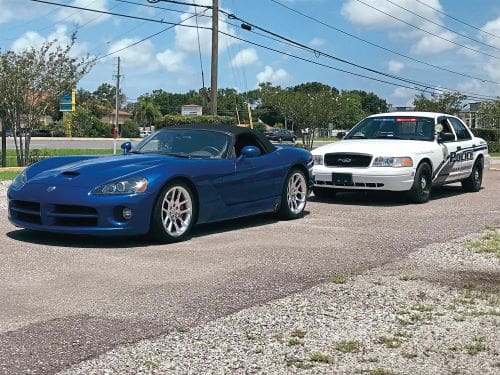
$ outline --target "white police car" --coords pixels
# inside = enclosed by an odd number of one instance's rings
[[[373,115],[364,119],[349,131],[341,141],[320,147],[312,151],[314,159],[313,175],[314,181],[313,192],[318,196],[332,195],[341,190],[366,190],[407,191],[412,202],[423,203],[430,199],[432,186],[461,181],[464,191],[476,192],[481,189],[483,169],[489,165],[489,155],[486,141],[473,135],[464,123],[456,117],[440,113],[418,112],[398,112]]]

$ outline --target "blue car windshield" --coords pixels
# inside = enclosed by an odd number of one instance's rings
[[[385,116],[383,117],[373,117],[364,119],[353,128],[344,139],[397,139],[410,140],[433,141],[435,137],[435,126],[434,119],[429,117],[401,116]]]
[[[228,148],[230,137],[222,132],[197,129],[164,129],[153,134],[141,141],[132,151],[132,153],[151,154],[161,154],[193,158],[222,158],[225,154]]]

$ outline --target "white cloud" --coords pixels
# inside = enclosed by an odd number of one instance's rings
[[[123,67],[140,68],[144,70],[154,70],[158,68],[158,63],[154,54],[154,46],[150,40],[146,40],[146,41],[125,49],[119,53]],[[112,44],[107,52],[110,53],[126,47],[138,41],[138,38],[124,38]],[[119,55],[117,54],[108,58],[111,59]]]
[[[397,87],[393,92],[390,97],[391,97],[391,101],[393,101],[395,106],[405,106],[409,107],[413,106],[413,103],[415,96],[418,93],[415,91],[407,88],[401,87]]]
[[[32,31],[27,32],[13,42],[11,49],[17,53],[30,48],[40,48],[43,43],[56,40],[55,46],[65,47],[71,43],[71,37],[68,33],[67,27],[64,25],[56,25],[56,30],[45,38],[36,32]],[[88,52],[88,45],[85,43],[75,43],[70,52],[70,56],[75,57],[82,57]]]
[[[318,37],[314,37],[309,43],[310,46],[314,48],[317,48],[325,44],[325,40]]]
[[[18,19],[32,19],[36,17],[41,17],[50,12],[47,8],[48,7],[41,4],[32,3],[28,6],[24,5],[21,6],[17,0],[0,0],[0,24],[13,20]]]
[[[487,43],[492,45],[498,48],[500,48],[500,38],[498,37],[500,34],[500,17],[486,23],[481,29],[488,33],[494,35],[490,35],[483,33],[480,34],[481,38],[483,38],[486,42]]]
[[[55,19],[59,22],[65,22],[80,25],[93,21],[93,23],[97,23],[102,22],[106,20],[112,16],[105,14],[96,14],[95,12],[89,11],[80,10],[69,8],[62,8],[57,14]],[[96,0],[89,2],[89,0],[75,0],[70,3],[70,5],[79,7],[86,8],[94,9],[104,11],[108,11],[107,0]]]
[[[240,67],[244,66],[249,65],[257,61],[258,61],[258,56],[256,50],[253,48],[247,48],[249,49],[244,49],[238,52],[235,57],[231,60],[230,65],[234,67]]]
[[[290,76],[288,72],[281,68],[275,71],[271,66],[265,66],[264,71],[258,73],[256,78],[257,78],[258,83],[267,82],[277,85],[285,83],[290,80]]]
[[[457,47],[453,44],[443,39],[454,41],[456,36],[448,31],[445,31],[437,25],[442,25],[442,15],[438,12],[432,9],[443,10],[439,0],[427,0],[426,3],[430,6],[426,6],[413,0],[398,0],[397,3],[401,8],[385,0],[364,0],[369,6],[355,0],[347,0],[344,4],[341,11],[342,15],[355,25],[368,29],[387,30],[390,32],[389,36],[395,40],[404,41],[411,44],[411,51],[416,54],[427,55],[436,54],[449,49]],[[428,31],[428,33],[409,26],[409,24],[413,25],[420,29]],[[431,20],[434,24],[427,21],[424,18]],[[430,33],[438,35],[438,37],[428,34]],[[406,11],[405,9],[411,10],[411,12]]]
[[[156,55],[156,58],[162,67],[164,67],[167,71],[172,72],[177,72],[182,71],[185,67],[185,61],[184,63],[185,54],[182,52],[177,52],[170,49],[166,49],[165,51]]]
[[[388,69],[390,73],[397,74],[401,72],[404,68],[406,66],[402,62],[394,60],[390,60],[388,63]]]

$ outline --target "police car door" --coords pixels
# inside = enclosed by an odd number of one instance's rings
[[[468,177],[471,173],[474,162],[474,150],[473,137],[470,131],[466,127],[458,118],[449,116],[447,119],[454,131],[456,136],[455,149],[450,151],[450,162],[452,165],[453,176],[452,180],[462,179]]]

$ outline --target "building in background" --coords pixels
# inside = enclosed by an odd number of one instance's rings
[[[201,105],[193,104],[189,104],[185,105],[182,105],[181,108],[181,115],[184,116],[201,116],[202,114],[202,107]]]

